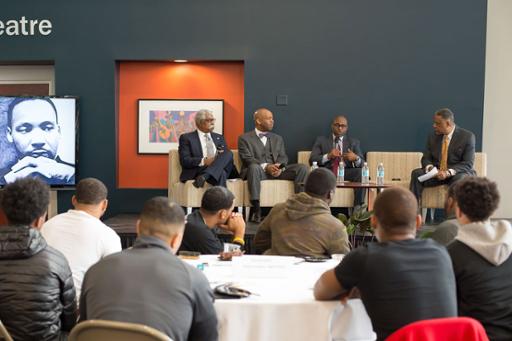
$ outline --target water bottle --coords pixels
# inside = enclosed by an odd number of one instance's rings
[[[382,162],[378,164],[377,171],[377,185],[384,185],[384,175],[385,173],[383,164]]]
[[[337,182],[340,183],[344,182],[344,176],[345,170],[344,161],[340,161],[339,164],[337,178]]]
[[[311,168],[311,172],[318,168],[318,164],[315,160],[312,164]]]
[[[369,182],[369,169],[367,163],[368,162],[364,162],[361,172],[361,183],[364,184],[368,184]]]

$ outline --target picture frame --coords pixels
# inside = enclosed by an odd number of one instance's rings
[[[195,121],[195,115],[199,110],[204,109],[210,110],[216,120],[214,132],[222,134],[223,132],[224,101],[221,99],[138,99],[138,154],[168,154],[169,150],[174,149],[178,149],[179,143],[179,137],[183,134],[196,130]]]

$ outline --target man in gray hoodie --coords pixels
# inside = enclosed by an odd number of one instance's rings
[[[497,208],[500,198],[496,183],[485,178],[467,177],[455,185],[456,215],[460,225],[456,239],[448,247],[448,251],[451,257],[456,278],[458,306],[459,315],[475,318],[481,322],[491,340],[512,340],[512,273],[512,225],[507,221],[503,220],[491,222],[490,217]]]
[[[332,172],[325,168],[320,168],[313,171],[308,177],[305,184],[305,192],[296,194],[289,198],[286,202],[275,205],[259,227],[254,239],[254,246],[257,252],[274,255],[313,256],[322,256],[334,254],[344,254],[350,251],[346,229],[342,222],[331,215],[329,205],[336,186],[336,179]]]

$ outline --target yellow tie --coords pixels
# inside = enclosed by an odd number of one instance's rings
[[[448,169],[447,161],[448,155],[448,135],[445,135],[443,139],[442,149],[441,153],[440,168],[441,171],[447,171]]]

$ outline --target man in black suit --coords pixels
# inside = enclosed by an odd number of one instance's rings
[[[419,201],[424,187],[432,187],[444,184],[451,184],[461,179],[465,176],[472,176],[477,175],[473,168],[475,149],[475,137],[473,133],[455,125],[454,115],[450,109],[445,108],[438,111],[434,114],[433,124],[434,132],[429,135],[427,143],[426,149],[421,160],[422,168],[415,169],[411,175],[410,189]],[[435,177],[422,183],[417,178],[429,171],[435,166],[439,171]]]
[[[348,122],[345,116],[339,115],[333,119],[331,126],[332,133],[329,137],[321,136],[317,138],[312,148],[310,156],[309,163],[317,162],[318,166],[330,168],[336,176],[339,165],[340,160],[344,162],[345,170],[344,179],[348,181],[361,182],[361,168],[365,160],[362,153],[359,140],[353,138],[346,135],[348,130]],[[362,205],[364,201],[365,190],[357,188],[354,192],[354,206]]]
[[[192,132],[180,135],[178,152],[179,150],[180,163],[182,167],[182,172],[180,176],[180,181],[183,182],[194,179],[193,185],[198,188],[203,187],[205,182],[215,185],[226,187],[226,180],[234,169],[233,158],[232,152],[226,147],[226,143],[223,136],[213,132],[215,120],[210,110],[202,109],[197,112],[195,119],[197,130]]]
[[[239,153],[242,163],[241,177],[248,180],[248,184],[252,208],[251,212],[250,221],[261,223],[260,196],[261,180],[270,179],[293,180],[295,184],[295,193],[300,191],[307,175],[307,168],[305,165],[295,164],[287,165],[288,159],[285,149],[283,138],[280,136],[271,132],[274,123],[272,111],[262,108],[254,112],[255,129],[240,136],[238,140],[238,145]]]

